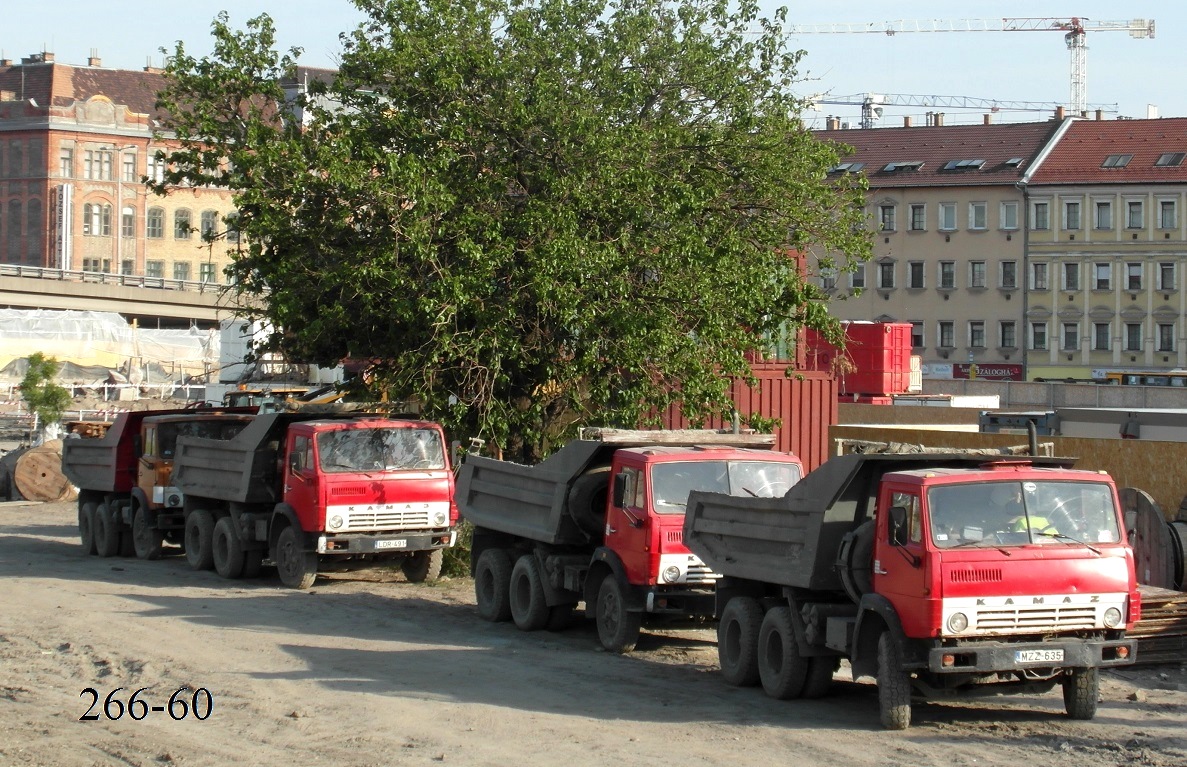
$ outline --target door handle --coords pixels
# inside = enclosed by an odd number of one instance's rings
[[[873,568],[873,573],[879,575],[885,575],[889,574],[888,571],[884,570],[881,566],[879,562],[875,562]]]

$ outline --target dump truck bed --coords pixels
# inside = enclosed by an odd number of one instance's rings
[[[873,515],[879,483],[886,473],[931,468],[973,468],[991,461],[1027,461],[1036,466],[1069,468],[1075,459],[1065,458],[987,456],[958,453],[855,455],[835,456],[805,477],[781,498],[740,497],[696,491],[690,494],[685,519],[684,544],[716,572],[724,575],[792,587],[828,591],[844,589],[836,559],[844,536]]]
[[[572,441],[540,463],[532,466],[478,456],[469,456],[460,469],[457,482],[457,502],[461,515],[474,525],[544,543],[562,545],[587,543],[590,537],[581,530],[567,509],[569,491],[577,479],[591,469],[609,465],[616,450],[627,447],[666,446],[698,446],[771,448],[776,440],[772,434],[741,434],[696,430],[655,431],[607,429],[583,429],[582,439]]]

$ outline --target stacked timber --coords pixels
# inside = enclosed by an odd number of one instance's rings
[[[1127,634],[1137,640],[1136,665],[1145,666],[1187,662],[1187,593],[1150,586],[1140,586],[1142,605],[1142,618]]]

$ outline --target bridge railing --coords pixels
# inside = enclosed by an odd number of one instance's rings
[[[102,272],[55,269],[42,267],[8,264],[0,264],[0,276],[4,276],[102,284],[109,284],[130,287],[175,290],[203,293],[219,291],[228,286],[218,282],[198,280],[179,280],[145,276],[117,274]]]

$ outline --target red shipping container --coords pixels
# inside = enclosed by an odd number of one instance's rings
[[[847,341],[844,354],[814,331],[809,330],[805,332],[807,365],[809,369],[834,372],[838,380],[838,388],[840,396],[853,395],[886,396],[908,392],[910,387],[911,345],[911,323],[847,321],[842,323]]]

